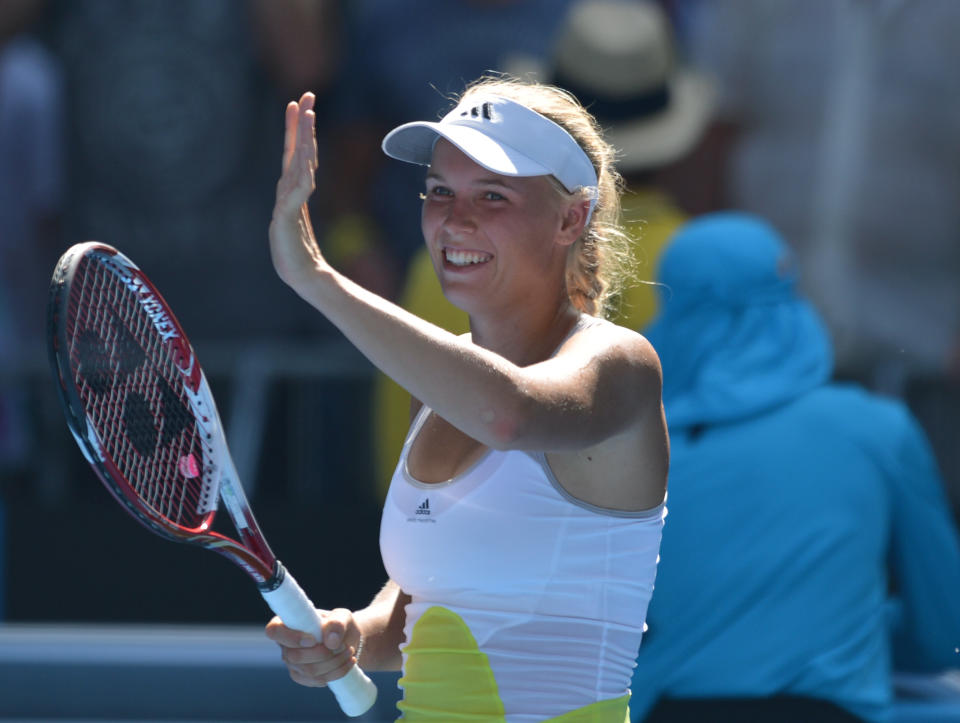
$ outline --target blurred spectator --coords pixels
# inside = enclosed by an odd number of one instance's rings
[[[311,90],[321,99],[326,100],[329,89],[341,68],[343,49],[342,37],[344,26],[342,0],[249,0],[252,26],[255,32],[255,41],[260,60],[279,96],[289,100],[297,99],[305,90]]]
[[[62,176],[61,105],[60,71],[54,59],[33,36],[28,34],[44,5],[43,0],[17,0],[0,6],[0,620],[4,615],[4,496],[12,479],[20,477],[28,465],[35,442],[30,431],[35,427],[27,391],[19,379],[20,368],[43,356],[42,339],[47,283],[58,248]]]
[[[42,342],[47,282],[59,252],[63,173],[61,70],[56,60],[29,31],[44,2],[17,2],[0,10],[0,326],[4,342],[0,347],[0,353],[8,362],[25,353],[25,346],[37,346]]]
[[[670,516],[664,532],[658,576],[632,686],[632,720],[788,721],[883,720],[891,703],[891,670],[935,671],[960,666],[960,542],[925,435],[902,402],[874,395],[856,385],[831,383],[832,353],[826,329],[811,305],[797,293],[795,260],[776,230],[756,216],[724,211],[686,223],[664,250],[657,275],[663,298],[662,312],[646,332],[663,361],[665,410],[671,433]]]
[[[514,57],[503,69],[529,75],[570,90],[595,115],[618,152],[618,168],[627,186],[622,200],[626,227],[634,241],[634,255],[639,279],[648,280],[660,250],[669,235],[703,204],[696,196],[697,179],[689,177],[688,168],[698,166],[699,143],[711,118],[713,91],[708,78],[678,64],[670,22],[659,4],[645,0],[574,0],[544,57]],[[468,330],[467,316],[445,299],[427,253],[421,247],[411,259],[398,301],[408,310],[457,334]],[[409,416],[409,394],[382,375],[377,382],[374,399],[377,409],[374,418],[379,483],[385,488],[403,443]],[[648,322],[655,311],[656,300],[652,285],[641,281],[623,290],[615,322],[636,330]]]
[[[549,65],[541,74],[543,80],[568,89],[592,112],[619,153],[617,166],[627,187],[622,209],[634,242],[635,258],[640,282],[624,291],[617,323],[637,330],[651,320],[656,308],[656,295],[649,281],[661,249],[669,236],[688,216],[703,210],[705,202],[698,197],[698,181],[687,169],[698,166],[701,141],[713,114],[714,89],[707,77],[682,64],[678,58],[671,23],[659,3],[648,0],[578,0],[571,9],[553,47]]]
[[[206,340],[248,341],[260,337],[290,337],[317,332],[316,316],[263,269],[271,267],[266,242],[277,166],[280,161],[284,100],[308,87],[323,96],[337,61],[337,0],[203,0],[84,0],[53,0],[49,22],[49,40],[66,68],[66,87],[70,197],[65,225],[70,241],[96,239],[118,246],[153,277],[200,348]]]
[[[722,125],[716,127],[725,147],[719,169],[729,206],[749,210],[770,219],[795,244],[805,290],[822,311],[835,343],[838,377],[860,380],[872,388],[907,399],[933,443],[960,520],[960,217],[960,99],[956,70],[960,65],[960,4],[952,0],[899,1],[823,0],[699,0],[686,7],[688,50],[698,66],[715,74],[719,82]]]

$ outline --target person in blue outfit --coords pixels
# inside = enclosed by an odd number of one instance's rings
[[[670,517],[663,534],[660,565],[632,685],[632,721],[742,720],[883,720],[891,708],[891,670],[936,671],[960,666],[960,542],[928,441],[905,405],[853,385],[832,383],[832,345],[819,315],[798,292],[794,255],[774,228],[756,216],[730,211],[704,215],[682,226],[666,247],[658,268],[661,311],[644,333],[660,354],[664,376],[663,398],[671,436]]]

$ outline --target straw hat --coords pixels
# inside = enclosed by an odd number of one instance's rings
[[[620,152],[619,169],[626,173],[662,166],[680,158],[693,148],[704,132],[713,111],[715,94],[712,82],[707,77],[678,65],[670,21],[658,4],[644,0],[581,0],[574,3],[559,33],[545,80],[570,90],[594,114],[605,130],[607,138]]]

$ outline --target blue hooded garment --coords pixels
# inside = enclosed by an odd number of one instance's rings
[[[631,719],[639,722],[659,697],[760,697],[783,694],[829,699],[868,720],[883,720],[891,708],[891,667],[934,670],[958,665],[955,648],[960,645],[960,544],[928,442],[905,406],[851,385],[831,384],[832,352],[826,329],[812,306],[797,295],[795,266],[788,247],[769,224],[744,213],[727,212],[700,217],[681,228],[662,254],[659,267],[661,314],[645,332],[660,356],[663,370],[663,398],[671,437],[670,512],[663,534],[660,564],[632,686]],[[898,594],[896,606],[889,600],[890,572]]]
[[[810,304],[796,295],[796,269],[791,252],[769,225],[742,213],[715,214],[690,222],[671,242],[661,257],[658,275],[661,313],[645,333],[659,354],[664,371],[663,395],[672,430],[739,419],[764,411],[825,383],[832,373],[832,352],[826,328]]]

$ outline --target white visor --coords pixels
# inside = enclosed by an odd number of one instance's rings
[[[399,126],[386,135],[381,147],[387,155],[402,161],[430,166],[434,146],[439,137],[443,137],[484,168],[505,176],[529,176],[552,175],[571,193],[583,188],[589,193],[591,214],[596,203],[598,182],[595,169],[583,149],[565,129],[547,118],[519,103],[499,96],[486,96],[462,102],[438,122],[417,121]]]

